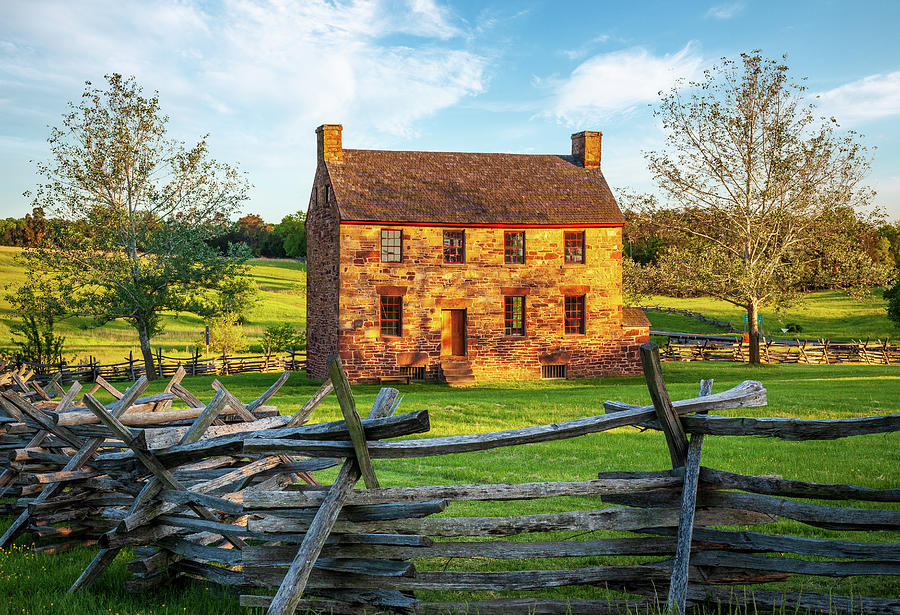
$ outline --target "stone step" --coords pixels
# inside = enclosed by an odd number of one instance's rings
[[[441,362],[441,368],[445,381],[451,386],[465,386],[474,384],[476,380],[471,368],[471,366],[467,358],[463,357],[457,358],[444,358]]]
[[[461,375],[472,375],[473,373],[471,367],[467,365],[465,366],[450,366],[442,365],[442,370],[444,374]]]

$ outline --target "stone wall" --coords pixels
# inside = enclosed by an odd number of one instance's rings
[[[326,189],[328,176],[321,163],[315,177],[306,221],[307,243],[307,337],[308,377],[322,381],[327,378],[326,360],[328,356],[338,352],[339,267],[340,249],[338,241],[339,225],[337,207],[332,197],[327,203],[325,197],[332,192]]]
[[[500,228],[466,228],[466,261],[463,265],[442,263],[443,227],[340,224],[340,288],[339,347],[348,375],[355,382],[400,374],[400,365],[426,365],[428,379],[438,379],[441,356],[441,309],[467,309],[467,354],[477,379],[540,379],[542,363],[568,363],[568,378],[641,373],[637,347],[649,338],[647,327],[622,326],[621,228],[556,229],[552,228],[526,229],[526,264],[504,264],[504,229]],[[382,337],[379,324],[380,294],[403,294],[403,336]],[[526,336],[504,336],[504,293],[526,295]],[[563,333],[564,295],[586,295],[586,332],[582,336]],[[381,263],[380,236],[381,228],[403,229],[403,262]],[[564,264],[563,230],[585,230],[586,264]],[[317,298],[322,290],[312,277],[315,264],[311,256],[308,310],[310,316],[328,306]],[[309,346],[310,377],[322,378],[317,353],[329,344],[317,336],[317,347]],[[311,255],[321,239],[309,236]],[[310,331],[324,321],[310,319]]]

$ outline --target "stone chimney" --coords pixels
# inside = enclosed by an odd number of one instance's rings
[[[317,159],[318,163],[329,162],[343,162],[342,134],[342,125],[338,124],[323,124],[316,129],[317,139]]]
[[[598,168],[599,170],[601,158],[601,144],[602,132],[596,131],[583,131],[571,135],[572,153],[575,163],[587,169]]]

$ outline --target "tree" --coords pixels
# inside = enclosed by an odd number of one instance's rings
[[[900,278],[897,278],[892,287],[884,291],[884,298],[888,301],[887,312],[888,318],[895,323],[896,327],[900,327]]]
[[[155,376],[150,340],[163,329],[160,315],[167,310],[203,313],[206,305],[200,300],[202,293],[234,275],[248,255],[246,248],[231,248],[224,254],[207,243],[246,197],[248,183],[235,167],[216,162],[209,155],[206,137],[190,147],[166,136],[167,117],[162,114],[157,94],[145,98],[135,79],[115,74],[106,76],[106,89],[96,89],[88,82],[79,103],[70,103],[60,127],[50,129],[50,158],[36,166],[45,181],[36,190],[33,203],[69,223],[52,226],[40,246],[27,249],[21,256],[28,273],[39,273],[53,279],[67,313],[93,317],[98,325],[122,317],[136,329],[148,377]]]
[[[289,257],[294,258],[305,258],[306,254],[306,233],[305,224],[306,212],[298,212],[295,214],[290,214],[284,217],[280,223],[276,225],[274,230],[275,234],[281,238],[285,254]]]
[[[61,362],[65,337],[55,333],[55,324],[65,316],[65,311],[58,298],[59,294],[52,287],[52,281],[31,278],[18,288],[7,287],[8,292],[6,297],[20,321],[9,326],[13,343],[16,347],[20,360],[27,363],[48,364]]]
[[[750,362],[759,363],[759,331],[757,319],[761,305],[782,305],[797,287],[799,273],[808,261],[810,249],[828,240],[825,226],[839,208],[858,209],[867,205],[870,195],[860,184],[869,166],[865,150],[853,131],[839,136],[835,119],[816,118],[813,105],[803,102],[804,87],[791,81],[786,64],[763,58],[757,50],[736,61],[727,59],[705,73],[703,80],[664,94],[655,112],[668,136],[664,149],[647,154],[649,165],[663,193],[684,211],[674,221],[691,241],[676,250],[669,250],[659,265],[677,275],[682,286],[722,299],[745,309],[749,320]],[[889,280],[887,267],[878,272],[856,249],[831,272],[836,277],[844,276],[843,265],[865,270],[868,282]]]
[[[224,276],[215,287],[204,294],[196,307],[196,313],[203,315],[208,320],[225,317],[234,322],[243,325],[247,319],[250,313],[259,301],[260,295],[258,287],[250,275],[249,267],[243,266],[234,269],[231,275]]]

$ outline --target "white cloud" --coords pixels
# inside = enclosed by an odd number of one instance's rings
[[[651,54],[646,48],[638,47],[594,56],[578,66],[567,79],[559,80],[547,80],[539,82],[554,87],[554,93],[550,109],[545,113],[568,125],[577,125],[632,111],[635,107],[657,100],[659,91],[669,89],[680,79],[690,79],[699,76],[704,60],[693,44],[689,43],[677,53],[658,56]]]
[[[817,104],[819,112],[835,117],[842,124],[856,124],[893,116],[900,115],[900,71],[891,73],[871,75],[817,95]]]
[[[739,14],[744,10],[745,6],[744,2],[732,2],[712,6],[708,10],[705,15],[708,18],[724,20],[731,19]]]
[[[172,132],[190,140],[210,131],[221,160],[240,160],[244,169],[261,178],[274,169],[308,173],[315,153],[313,127],[324,122],[341,122],[348,126],[345,139],[352,146],[380,140],[379,135],[400,138],[416,134],[417,122],[485,90],[487,59],[467,49],[466,25],[438,0],[222,0],[221,4],[196,0],[44,0],[40,2],[0,3],[0,127],[23,125],[9,119],[38,111],[56,125],[67,100],[77,100],[86,79],[101,86],[104,73],[134,74],[147,93],[159,89],[163,109],[172,117]],[[32,130],[45,137],[47,121],[33,122]],[[283,200],[296,200],[296,194],[284,194]]]

